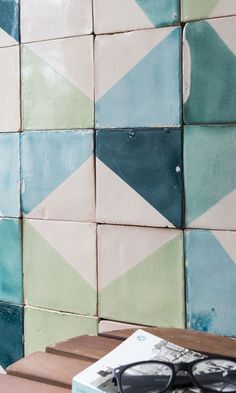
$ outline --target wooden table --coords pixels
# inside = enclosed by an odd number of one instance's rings
[[[0,393],[67,393],[71,391],[71,385],[73,376],[87,367],[113,349],[136,330],[132,329],[126,329],[101,334],[98,336],[79,336],[57,344],[51,345],[46,348],[46,352],[37,352],[20,360],[7,368],[7,375],[0,375]],[[156,328],[147,328],[146,330],[172,342],[190,349],[209,354],[216,354],[236,357],[236,340],[228,338],[219,337],[209,334],[196,331],[180,329]]]

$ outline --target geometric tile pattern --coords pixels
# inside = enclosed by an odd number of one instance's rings
[[[111,33],[141,29],[145,29],[170,25],[179,23],[179,0],[119,0],[119,3],[115,0],[94,0],[94,20],[95,24],[94,29],[96,34]]]
[[[181,134],[179,129],[165,129],[139,130],[98,130],[96,136],[96,149],[97,161],[96,165],[97,193],[97,222],[141,225],[181,227],[182,223],[182,211],[181,207],[182,199],[182,163]]]
[[[234,0],[206,0],[208,1],[202,0],[198,0],[197,2],[194,0],[182,0],[182,20],[184,21],[200,19],[205,19],[225,16],[236,15],[236,5]]]
[[[95,86],[96,103],[95,108],[96,116],[95,128],[139,127],[176,126],[180,125],[180,29],[176,27],[165,28],[134,32],[128,34],[102,35],[97,37],[95,43],[95,58],[96,66]]]
[[[235,306],[236,288],[235,284],[236,276],[236,251],[235,247],[236,237],[236,233],[227,231],[192,230],[185,233],[186,241],[185,245],[187,276],[187,298],[188,326],[192,328],[223,335],[235,335],[236,318],[235,311]]]
[[[18,45],[20,32],[19,31],[19,6],[20,0],[0,0],[0,47],[4,47]]]

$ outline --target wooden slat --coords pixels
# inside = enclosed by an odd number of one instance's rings
[[[72,378],[78,373],[86,368],[92,364],[93,362],[82,359],[80,360],[41,352],[37,352],[18,361],[7,368],[7,374],[15,376],[49,384],[66,388],[71,388]]]
[[[76,358],[82,358],[96,361],[108,353],[116,347],[120,343],[117,340],[103,337],[93,336],[84,335],[84,336],[75,337],[65,341],[52,345],[51,345],[46,348],[46,352],[49,353]]]
[[[29,380],[8,375],[0,375],[0,392],[3,393],[70,393],[71,390],[41,383]]]
[[[209,354],[215,354],[236,357],[236,340],[227,337],[217,336],[210,334],[194,330],[186,329],[162,328],[145,328],[143,329],[162,338],[170,341],[178,345],[197,351]],[[116,339],[120,341],[125,339],[131,335],[136,329],[127,329],[121,330],[108,332],[100,334],[100,336],[105,337]]]

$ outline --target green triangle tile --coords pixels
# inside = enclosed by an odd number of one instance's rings
[[[196,19],[200,19],[203,17],[208,17],[219,1],[220,0],[181,0],[183,1],[182,6],[183,19],[186,20]]]
[[[23,123],[24,129],[48,129],[87,128],[93,127],[93,119],[94,105],[93,101],[67,80],[57,71],[35,54],[29,49],[23,46],[22,62],[23,66],[22,71],[22,94],[23,116]]]
[[[25,226],[24,249],[24,255],[25,273],[24,280],[26,300],[29,305],[63,311],[94,315],[96,311],[96,291],[67,263],[65,259],[58,254],[55,249],[50,246],[47,242],[28,222]]]
[[[138,6],[142,9],[145,14],[153,24],[155,26],[162,26],[175,23],[178,21],[179,12],[179,0],[135,0]]]
[[[154,325],[178,327],[184,327],[184,287],[183,264],[182,234],[177,236],[138,264],[99,292],[99,316],[106,318],[136,323],[141,323],[145,325]]]

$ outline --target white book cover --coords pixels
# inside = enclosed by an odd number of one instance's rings
[[[113,369],[122,365],[145,360],[156,360],[170,362],[188,362],[205,357],[202,354],[188,350],[182,347],[178,346],[159,337],[139,329],[109,353],[73,378],[72,393],[105,393],[118,393],[118,388],[112,383],[112,373]],[[178,389],[178,392],[194,392],[199,391],[199,389],[193,388],[189,389]]]

